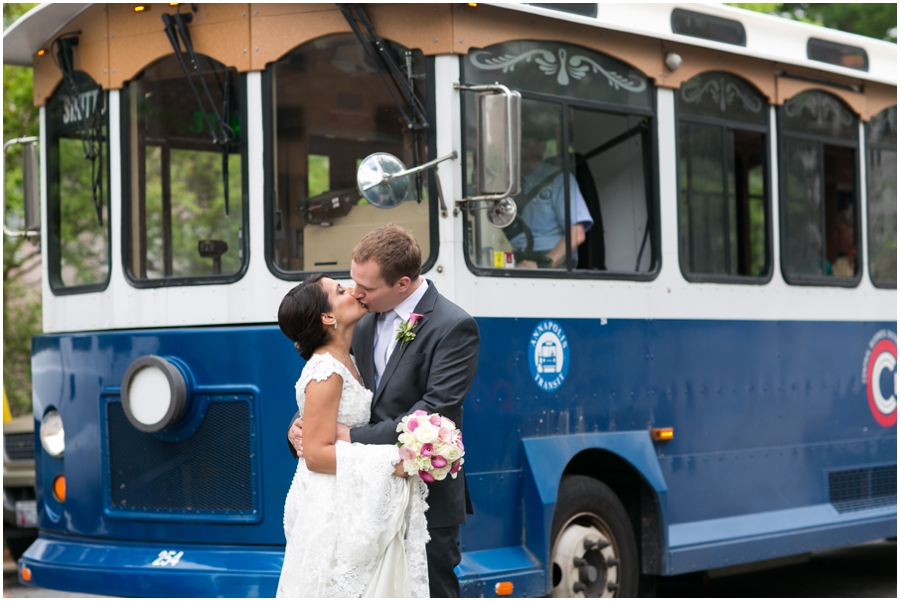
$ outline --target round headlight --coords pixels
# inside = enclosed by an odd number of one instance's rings
[[[122,381],[121,400],[126,417],[136,429],[146,432],[155,432],[165,429],[178,421],[182,415],[187,402],[187,388],[183,374],[174,364],[158,356],[149,355],[136,360],[128,367]]]
[[[65,434],[62,419],[59,413],[54,410],[50,410],[44,417],[41,423],[40,430],[40,440],[43,447],[46,452],[53,457],[60,458],[63,456],[65,447]]]

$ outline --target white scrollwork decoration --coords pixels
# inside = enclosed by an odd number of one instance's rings
[[[681,89],[681,98],[688,103],[695,104],[700,103],[704,94],[709,93],[710,98],[717,103],[721,111],[725,112],[728,106],[733,104],[736,98],[740,100],[742,108],[747,112],[757,113],[761,111],[763,104],[760,99],[746,94],[733,83],[720,78],[719,80],[711,79],[702,86],[698,87],[686,87]]]
[[[582,80],[589,71],[603,75],[611,86],[617,90],[622,89],[634,93],[643,92],[647,86],[646,81],[635,75],[624,76],[614,71],[608,71],[593,60],[583,55],[574,55],[570,57],[565,49],[560,48],[556,55],[545,49],[533,49],[518,55],[507,54],[497,57],[492,57],[488,51],[478,51],[471,55],[470,62],[477,68],[484,70],[501,70],[505,73],[513,71],[517,63],[524,62],[530,63],[533,59],[543,73],[549,76],[556,75],[558,85],[568,86],[572,79]]]
[[[805,110],[815,119],[818,125],[824,125],[825,120],[836,119],[842,126],[849,126],[853,124],[853,117],[851,113],[843,108],[837,100],[824,94],[814,93],[796,96],[785,103],[784,108],[786,116],[793,118],[798,116]]]

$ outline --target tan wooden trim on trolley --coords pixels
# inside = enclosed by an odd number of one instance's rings
[[[379,35],[408,48],[421,50],[425,55],[467,54],[472,49],[514,40],[562,41],[598,51],[626,63],[645,74],[656,86],[675,89],[696,75],[711,71],[726,71],[749,81],[773,104],[779,105],[798,92],[814,88],[825,89],[843,99],[864,121],[896,102],[896,87],[785,66],[765,60],[553,19],[491,6],[459,4],[369,4],[365,7]],[[189,29],[195,50],[241,72],[262,70],[298,46],[322,37],[351,31],[336,4],[238,4],[199,4]],[[143,12],[135,13],[132,4],[93,4],[62,28],[57,35],[80,31],[79,44],[73,49],[75,69],[86,72],[105,89],[120,89],[151,63],[172,53],[159,15],[179,10],[166,3],[148,4]],[[34,103],[43,106],[62,80],[50,54],[50,40],[43,56],[34,56]],[[802,79],[779,76],[782,71],[859,87],[865,94]],[[675,52],[683,58],[682,66],[673,73],[664,66],[666,53]],[[190,10],[189,4],[182,4],[181,11]]]

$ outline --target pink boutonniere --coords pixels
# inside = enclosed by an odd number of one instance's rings
[[[411,313],[407,322],[401,323],[401,324],[397,333],[395,339],[400,341],[400,349],[402,350],[404,343],[414,341],[415,335],[414,330],[419,321],[424,316],[420,314]]]

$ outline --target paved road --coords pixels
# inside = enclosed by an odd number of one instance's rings
[[[897,552],[896,541],[883,541],[836,550],[816,553],[805,564],[768,569],[747,574],[715,578],[709,578],[703,573],[660,579],[657,586],[657,597],[768,597],[772,598],[793,597],[897,597]],[[13,564],[4,564],[4,597],[92,597],[85,595],[31,588],[18,584],[15,571],[6,571]]]
[[[685,597],[767,597],[771,598],[794,597],[897,597],[897,551],[896,540],[859,545],[835,550],[813,553],[809,561],[803,564],[758,571],[746,574],[711,579],[703,573],[660,579],[657,585],[657,596],[678,598]]]

